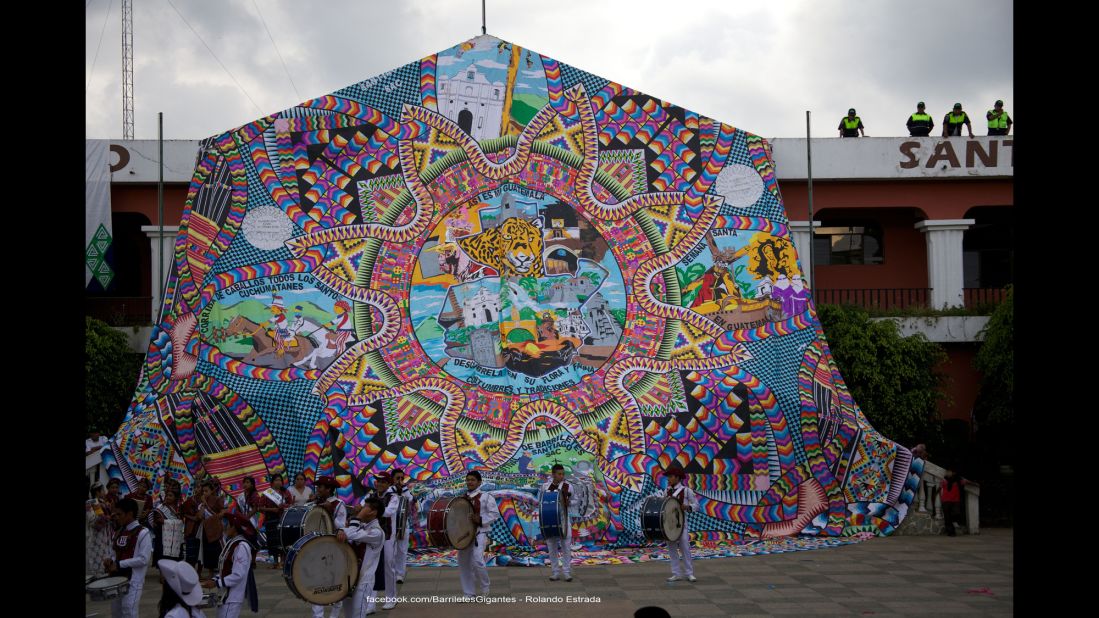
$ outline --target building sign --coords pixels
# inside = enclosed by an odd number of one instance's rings
[[[899,151],[902,156],[899,164],[902,169],[911,169],[919,167],[945,170],[949,168],[995,168],[1005,165],[1013,168],[1013,139],[1004,138],[984,140],[972,139],[966,140],[963,147],[959,140],[943,139],[932,145],[924,141],[906,141],[900,144]]]

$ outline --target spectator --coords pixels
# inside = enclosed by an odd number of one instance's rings
[[[934,125],[932,118],[925,110],[925,103],[921,101],[917,105],[917,111],[911,115],[907,122],[907,126],[911,136],[928,136],[933,129]]]
[[[304,474],[299,472],[295,477],[294,485],[289,488],[289,492],[293,498],[294,502],[294,506],[308,504],[313,496],[313,490],[306,485],[306,478]]]
[[[154,510],[152,514],[154,535],[154,560],[159,561],[161,557],[179,561],[183,557],[184,531],[184,522],[179,514],[179,496],[175,488],[167,488],[164,493],[164,499]]]
[[[153,508],[153,498],[148,492],[150,485],[149,481],[141,476],[137,481],[135,491],[128,494],[124,497],[135,500],[138,506],[137,520],[143,523]]]
[[[990,110],[985,114],[988,121],[988,135],[1008,135],[1013,122],[1005,110],[1003,110],[1003,100],[997,100],[994,105],[994,108]]]
[[[107,438],[101,435],[98,429],[93,429],[89,431],[89,436],[86,440],[86,475],[92,483],[101,483],[104,478],[101,472],[101,456],[100,452],[108,443]]]
[[[941,493],[940,497],[943,508],[944,521],[947,535],[952,537],[956,535],[954,522],[962,520],[961,497],[962,489],[967,482],[964,478],[959,477],[952,469],[948,469],[941,483]]]
[[[855,108],[850,108],[847,115],[841,119],[838,128],[841,137],[859,137],[861,132],[863,137],[865,137],[864,127],[860,118],[856,114]]]
[[[187,563],[196,568],[198,564],[200,543],[199,536],[202,520],[200,509],[206,491],[204,485],[195,485],[191,496],[182,503],[179,513],[184,523],[184,557]]]
[[[970,139],[974,137],[971,122],[967,114],[963,111],[961,103],[954,103],[953,110],[944,117],[943,126],[943,137],[954,136],[962,136],[962,125],[964,124],[968,131]]]
[[[112,548],[111,506],[106,502],[106,489],[100,484],[96,483],[90,487],[90,498],[86,503],[86,568],[89,574],[103,575],[103,560],[113,557]]]

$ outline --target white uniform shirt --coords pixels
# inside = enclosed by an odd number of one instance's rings
[[[368,552],[372,550],[378,551],[384,541],[384,533],[377,518],[369,522],[363,523],[357,520],[350,522],[348,526],[341,528],[350,542],[367,545]]]
[[[131,586],[135,585],[136,582],[143,586],[152,554],[152,544],[151,535],[148,529],[142,528],[137,537],[137,545],[133,557],[118,562],[119,568],[132,568]],[[126,527],[126,530],[132,530],[141,525],[135,520]]]
[[[494,498],[489,494],[481,491],[478,489],[468,493],[467,497],[472,501],[479,496],[480,498],[480,516],[483,524],[477,530],[478,534],[483,533],[487,534],[490,531],[492,522],[499,518],[499,513],[497,504]]]
[[[330,496],[326,502],[337,502],[333,514],[334,523],[337,530],[345,528],[347,524],[347,511],[346,506],[337,496]]]
[[[229,559],[224,553],[232,547],[232,569],[229,575],[223,577],[219,575],[215,577],[215,583],[220,587],[229,588],[229,593],[225,600],[226,603],[242,603],[245,596],[248,572],[250,568],[252,555],[252,549],[248,542],[242,539],[225,548],[219,560],[219,572],[220,574],[223,561]]]

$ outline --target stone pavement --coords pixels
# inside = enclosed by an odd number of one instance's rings
[[[406,603],[391,611],[378,610],[377,617],[410,618],[425,616],[520,616],[524,618],[597,616],[604,618],[632,616],[635,609],[647,605],[660,605],[674,617],[714,616],[825,615],[894,616],[923,615],[938,618],[957,615],[1012,616],[1014,607],[1013,530],[992,528],[973,536],[944,537],[893,536],[840,547],[784,554],[699,560],[694,562],[697,583],[664,581],[670,574],[668,562],[604,566],[574,566],[572,583],[547,581],[550,569],[529,567],[490,567],[491,595],[499,600],[510,596],[515,602],[464,604]],[[280,573],[262,564],[256,568],[261,610],[257,615],[245,610],[241,617],[309,617],[309,608],[289,591]],[[460,591],[457,568],[409,568],[407,582],[398,589],[402,596],[458,595]],[[141,604],[141,616],[154,617],[161,590],[157,570],[150,569]],[[109,603],[85,602],[86,616],[110,616]],[[526,595],[559,595],[562,602],[527,602]],[[598,602],[566,603],[565,596],[598,597]],[[215,618],[216,612],[207,609],[207,618]]]

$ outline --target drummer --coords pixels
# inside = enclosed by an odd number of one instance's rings
[[[408,495],[407,516],[405,520],[405,530],[398,530],[394,528],[396,535],[393,542],[393,555],[392,562],[396,584],[403,584],[406,573],[407,556],[412,515],[416,512],[416,502],[410,491],[406,486],[407,476],[401,468],[394,468],[391,473],[394,483],[391,490],[398,496]]]
[[[152,542],[149,530],[139,525],[137,518],[139,507],[137,502],[131,498],[123,498],[117,503],[116,514],[119,530],[113,543],[114,558],[104,558],[104,569],[112,576],[129,577],[129,587],[127,593],[113,600],[111,608],[113,618],[136,618],[146,576],[152,553]]]
[[[560,537],[547,538],[546,541],[552,568],[552,574],[549,581],[558,581],[562,576],[566,582],[572,582],[571,569],[571,523],[569,519],[567,510],[571,499],[571,488],[565,480],[564,466],[556,463],[552,468],[552,479],[543,484],[537,501],[541,505],[543,494],[547,491],[560,491],[565,505],[565,521],[559,523],[564,535]],[[561,565],[557,564],[560,559]]]
[[[238,618],[241,612],[246,596],[249,600],[252,612],[258,612],[258,594],[253,572],[254,556],[251,540],[255,538],[256,532],[250,521],[238,513],[230,513],[226,518],[225,532],[228,540],[219,557],[217,577],[201,581],[204,588],[224,588],[228,590],[223,603],[218,609],[217,618]]]
[[[492,524],[499,516],[497,504],[491,495],[481,491],[482,477],[478,471],[472,470],[466,476],[467,496],[474,506],[471,519],[477,530],[475,542],[466,548],[458,550],[458,561],[460,569],[460,579],[463,593],[466,598],[474,598],[477,587],[482,590],[481,594],[488,595],[490,583],[484,559],[484,551],[488,542],[488,534]]]
[[[684,515],[683,531],[677,542],[667,541],[667,545],[672,572],[672,576],[666,579],[669,583],[685,579],[693,583],[698,579],[694,576],[690,548],[688,518]],[[675,498],[686,513],[699,510],[699,503],[695,494],[683,481],[685,476],[684,470],[677,466],[672,466],[664,473],[668,480],[668,486],[661,495]]]
[[[342,530],[346,528],[348,519],[346,506],[335,494],[338,484],[334,477],[325,475],[315,481],[316,495],[313,501],[326,510],[333,518],[335,529]],[[339,616],[344,602],[340,601],[329,606],[311,604],[312,616],[316,618],[324,618],[326,607],[332,607],[331,618]]]
[[[381,501],[375,497],[368,497],[355,517],[348,520],[348,526],[340,530],[337,536],[342,541],[348,541],[355,545],[365,546],[363,559],[360,565],[358,581],[351,602],[344,605],[344,618],[361,618],[376,612],[376,573],[378,568],[383,568],[381,561],[385,535],[378,519],[383,509]]]

